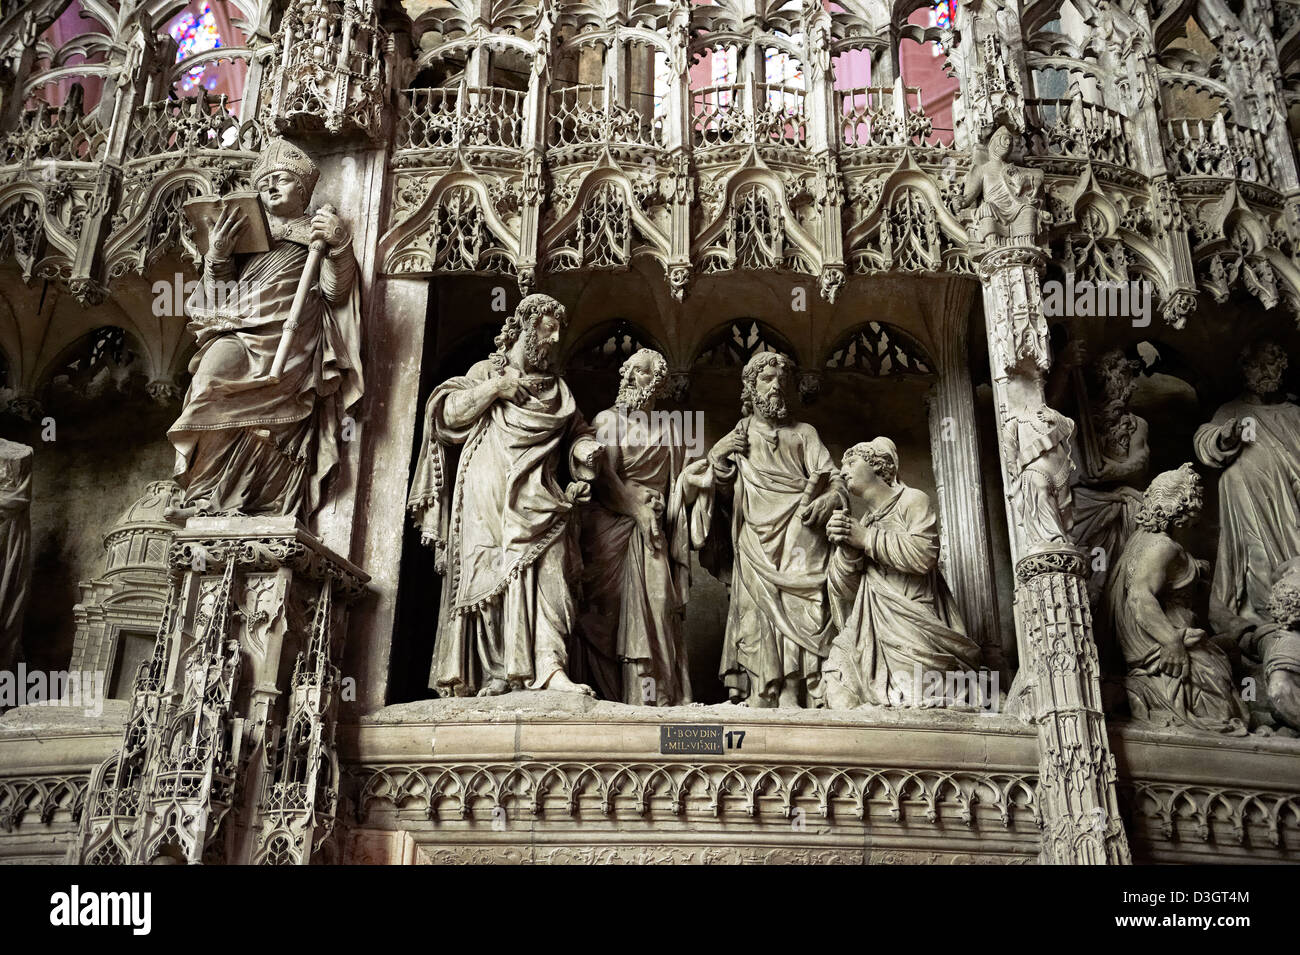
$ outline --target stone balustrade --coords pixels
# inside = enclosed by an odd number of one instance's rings
[[[1167,158],[1171,168],[1181,175],[1233,179],[1273,186],[1275,181],[1265,137],[1257,131],[1226,121],[1221,115],[1210,119],[1179,118],[1167,121],[1165,145]]]
[[[107,134],[96,114],[87,116],[65,107],[54,107],[42,102],[35,107],[22,112],[15,128],[0,139],[0,166],[24,165],[39,162],[94,162],[102,159],[106,148]]]
[[[662,147],[665,141],[662,118],[645,117],[639,111],[616,105],[609,86],[585,84],[563,87],[551,91],[549,117],[549,144],[553,149],[590,144],[612,144]]]
[[[836,113],[839,123],[839,141],[845,148],[880,147],[897,147],[911,144],[927,145],[934,126],[919,104],[921,91],[918,87],[902,87],[900,83],[897,87],[867,86],[835,91]]]
[[[1063,157],[1107,163],[1129,168],[1136,166],[1131,144],[1130,123],[1118,110],[1081,100],[1057,99],[1027,99],[1026,112],[1031,118],[1031,128],[1027,135],[1031,154],[1046,157]]]
[[[470,87],[462,84],[451,88],[411,89],[403,91],[394,145],[398,154],[414,151],[455,148],[465,146],[518,150],[522,144],[524,93],[505,89]]]

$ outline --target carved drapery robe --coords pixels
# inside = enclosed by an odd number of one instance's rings
[[[1242,397],[1220,406],[1211,422],[1200,427],[1195,436],[1196,454],[1203,464],[1224,469],[1218,484],[1220,531],[1210,605],[1210,617],[1217,631],[1233,633],[1268,622],[1266,609],[1276,568],[1300,554],[1300,406],[1286,401],[1270,404]],[[1224,425],[1231,418],[1254,420],[1255,440],[1243,441],[1239,452],[1222,452],[1217,444]]]
[[[447,421],[445,402],[455,393],[475,387],[497,374],[492,361],[481,361],[464,376],[448,380],[434,390],[426,407],[425,434],[408,503],[427,538],[432,538],[444,571],[440,611],[429,685],[446,695],[471,695],[492,679],[504,680],[514,688],[542,689],[557,671],[567,671],[567,643],[577,616],[570,585],[581,571],[573,509],[556,480],[561,456],[569,455],[571,472],[586,443],[597,444],[566,383],[554,374],[522,375],[524,386],[513,401],[495,400],[474,422],[460,428]],[[448,481],[445,445],[463,444],[452,487]]]
[[[1142,492],[1118,482],[1129,480],[1144,484],[1150,457],[1147,445],[1148,423],[1138,415],[1126,414],[1133,428],[1127,447],[1100,451],[1101,466],[1094,471],[1081,458],[1085,455],[1081,446],[1075,446],[1076,461],[1073,476],[1078,482],[1073,489],[1073,527],[1070,534],[1077,545],[1093,560],[1093,548],[1101,548],[1107,564],[1099,569],[1095,561],[1088,582],[1090,600],[1096,605],[1104,592],[1109,564],[1115,560],[1136,528],[1136,517],[1143,500]]]
[[[991,163],[982,170],[982,202],[978,211],[980,217],[993,219],[1003,226],[1010,226],[1023,211],[1027,203],[1026,197],[1032,192],[1034,184],[1029,174],[1010,164],[1003,163],[995,170]]]
[[[1142,502],[1142,493],[1134,488],[1123,486],[1106,489],[1079,485],[1073,488],[1073,514],[1074,522],[1071,534],[1075,542],[1091,556],[1093,548],[1101,548],[1108,560],[1115,555],[1119,554],[1136,527],[1135,519]],[[1106,571],[1094,571],[1089,579],[1089,591],[1096,600],[1105,587]]]
[[[951,698],[928,699],[926,674],[972,674],[980,669],[980,649],[967,634],[951,595],[937,569],[939,544],[936,514],[927,495],[900,483],[876,513],[862,518],[869,539],[866,552],[847,546],[837,547],[830,561],[828,586],[838,632],[831,644],[823,675],[828,706],[843,710],[864,705],[891,706],[921,706],[929,702],[980,705],[987,701],[970,699],[971,680],[944,682],[957,690]]]
[[[286,224],[267,252],[251,254],[218,275],[207,274],[186,305],[200,347],[189,365],[193,377],[180,415],[167,434],[177,453],[175,477],[185,489],[185,502],[208,500],[207,511],[308,516],[322,504],[324,483],[339,462],[339,436],[343,414],[361,398],[363,388],[360,360],[360,313],[352,248],[347,245],[324,258],[318,283],[308,293],[281,378],[274,384],[268,378],[308,255],[310,217],[305,216]],[[214,281],[237,281],[239,294],[224,297],[214,292]]]
[[[1069,441],[1074,429],[1074,422],[1046,406],[1033,415],[1008,419],[1003,428],[1005,453],[1012,475],[1009,490],[1026,539],[1036,544],[1067,541],[1073,521],[1073,497],[1070,481],[1074,468]]]
[[[708,468],[710,485],[701,492],[692,508],[692,538],[697,547],[705,541],[719,495],[731,490],[731,544],[730,603],[719,674],[729,690],[752,701],[760,693],[774,700],[784,679],[807,680],[809,706],[820,700],[820,665],[827,652],[832,627],[824,588],[830,549],[823,528],[804,526],[798,514],[811,489],[824,486],[836,467],[813,425],[798,422],[773,429],[752,416],[741,423],[748,431],[748,453],[719,468]],[[711,567],[707,551],[702,559],[714,575],[725,579],[725,555]],[[701,474],[709,462],[701,461]]]
[[[1195,626],[1194,614],[1187,604],[1198,575],[1197,563],[1182,547],[1175,544],[1176,552],[1166,575],[1167,582],[1156,603],[1133,598],[1133,580],[1152,545],[1169,541],[1168,536],[1141,529],[1133,534],[1112,571],[1106,590],[1110,617],[1127,666],[1125,685],[1133,716],[1137,720],[1165,726],[1186,727],[1214,733],[1245,735],[1248,714],[1238,692],[1228,655],[1208,638],[1186,648],[1189,664],[1187,675],[1181,680],[1162,671],[1159,656],[1161,645],[1153,634],[1169,627],[1179,631]]]
[[[594,685],[602,697],[633,704],[676,705],[692,701],[683,638],[684,615],[690,580],[690,542],[688,517],[679,478],[684,462],[683,440],[675,421],[664,422],[648,412],[649,432],[635,422],[630,426],[622,408],[605,411],[594,421],[598,434],[616,434],[620,440],[606,444],[609,465],[632,492],[647,488],[662,493],[665,502],[659,546],[654,549],[632,517],[617,513],[597,501],[583,509],[581,530],[585,611],[581,619],[582,640],[575,645],[574,678]],[[643,693],[642,679],[652,679],[653,694]]]
[[[1245,658],[1243,662],[1248,675],[1257,678],[1261,677],[1268,687],[1267,697],[1271,698],[1273,691],[1273,683],[1280,675],[1295,683],[1300,683],[1300,630],[1287,628],[1277,623],[1270,623],[1248,632],[1241,637],[1240,647]],[[1273,719],[1281,718],[1283,722],[1295,729],[1300,729],[1288,714],[1270,707]],[[1252,664],[1252,660],[1260,663]]]
[[[24,613],[30,590],[30,551],[31,533],[30,512],[33,451],[29,446],[0,439],[0,670],[11,670],[22,658],[21,642]]]
[[[1300,688],[1300,604],[1295,600],[1300,588],[1300,558],[1280,566],[1275,573],[1275,584],[1268,611],[1271,621],[1242,634],[1239,641],[1243,668],[1248,675],[1264,683],[1268,691],[1262,701],[1258,696],[1250,708],[1261,724],[1272,725],[1279,721],[1294,729],[1300,729],[1300,711],[1294,691]]]
[[[1007,239],[1033,241],[1038,227],[1037,203],[1042,191],[1042,172],[1017,166],[990,156],[971,169],[964,192],[963,204],[967,205],[978,200],[976,215],[977,236],[982,242],[991,236]]]

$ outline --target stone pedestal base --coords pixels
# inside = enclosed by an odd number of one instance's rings
[[[332,831],[339,782],[332,738],[341,681],[336,665],[345,633],[345,604],[360,593],[367,577],[290,518],[197,518],[175,535],[169,556],[170,593],[151,659],[136,675],[131,708],[120,750],[93,774],[76,858],[86,863],[217,862],[305,863],[322,848]]]
[[[737,708],[724,706],[656,711],[543,694],[514,695],[467,711],[467,701],[433,701],[389,707],[358,725],[339,725],[338,746],[345,769],[332,858],[357,864],[408,864],[442,860],[537,862],[659,861],[1033,862],[1041,840],[1035,820],[1041,800],[1034,731],[1000,717],[940,717],[926,722],[912,714],[748,713],[743,758],[664,758],[658,751],[658,724],[698,721],[730,727]],[[1300,855],[1300,788],[1294,769],[1300,743],[1290,739],[1197,735],[1121,725],[1110,728],[1122,814],[1135,862],[1180,864],[1295,863]],[[121,743],[127,704],[110,700],[99,718],[59,705],[21,707],[0,716],[0,862],[58,862],[79,842],[90,776]],[[461,792],[474,794],[463,818],[457,802]],[[804,812],[802,834],[785,806]],[[535,814],[528,792],[543,791]]]
[[[390,707],[340,734],[340,753],[349,767],[341,841],[355,861],[599,863],[628,862],[737,863],[1028,863],[1040,851],[1033,732],[1008,717],[941,712],[756,710],[729,705],[663,708],[631,707],[547,691],[481,700],[436,700]]]

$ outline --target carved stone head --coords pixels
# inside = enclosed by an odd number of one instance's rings
[[[1119,349],[1114,349],[1103,354],[1098,358],[1094,367],[1094,375],[1103,392],[1102,396],[1105,402],[1127,402],[1132,396],[1136,388],[1135,376],[1140,364],[1130,359]]]
[[[1259,395],[1268,395],[1274,393],[1281,389],[1283,376],[1288,366],[1288,357],[1279,345],[1272,341],[1263,340],[1247,346],[1241,353],[1240,364],[1247,388],[1252,392]]]
[[[802,403],[806,405],[813,404],[819,397],[823,386],[824,376],[820,371],[803,371],[798,376],[798,390]]]
[[[523,342],[521,358],[525,371],[546,372],[552,367],[560,338],[567,324],[567,314],[563,305],[551,296],[539,292],[525,297],[511,316],[507,318],[500,333],[494,338],[497,349],[492,360],[499,365],[506,364],[512,351],[521,338]]]
[[[995,129],[989,139],[987,146],[990,155],[1001,160],[1007,160],[1011,153],[1014,137],[1010,128],[1004,124]]]
[[[1200,477],[1189,462],[1174,470],[1163,472],[1153,479],[1147,489],[1135,519],[1137,524],[1145,530],[1160,533],[1191,522],[1199,516],[1203,503],[1203,490]]]
[[[1128,456],[1131,445],[1131,437],[1137,429],[1137,417],[1128,412],[1126,402],[1119,400],[1107,401],[1098,414],[1096,420],[1103,442],[1103,454],[1113,459],[1121,459]]]
[[[252,173],[252,182],[261,194],[263,203],[272,214],[285,218],[292,218],[303,215],[319,177],[319,167],[306,153],[284,139],[274,138],[269,141]]]
[[[653,399],[661,398],[667,393],[668,379],[668,368],[666,360],[658,351],[643,347],[629,357],[620,368],[620,386],[616,402],[617,406],[632,410],[642,409]]]
[[[845,451],[841,464],[841,473],[850,492],[860,496],[863,490],[861,479],[865,476],[857,469],[863,466],[889,487],[898,484],[897,476],[899,460],[896,444],[888,437],[878,437],[869,441],[856,444]]]
[[[795,368],[792,360],[784,355],[774,352],[761,352],[751,357],[742,371],[742,416],[757,415],[777,423],[789,417],[787,395]]]

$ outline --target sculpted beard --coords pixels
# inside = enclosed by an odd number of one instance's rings
[[[542,372],[549,370],[551,362],[551,345],[538,340],[535,326],[530,324],[523,330],[524,342],[524,359],[529,370]]]
[[[1244,370],[1244,374],[1248,387],[1257,394],[1270,394],[1277,391],[1281,386],[1281,371],[1276,364],[1265,362],[1260,362],[1247,366]]]
[[[784,395],[779,391],[766,395],[755,394],[753,398],[754,409],[763,417],[776,422],[784,421],[788,416],[788,410]]]
[[[616,401],[616,405],[630,411],[641,410],[645,408],[651,400],[657,396],[656,386],[652,385],[639,389],[630,378],[620,388]]]
[[[1130,379],[1117,379],[1112,384],[1110,390],[1114,400],[1126,403],[1132,398],[1137,389],[1137,384]]]

